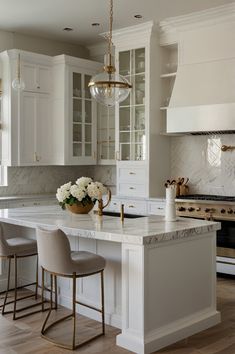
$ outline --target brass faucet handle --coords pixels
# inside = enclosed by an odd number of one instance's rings
[[[124,204],[121,204],[121,209],[120,214],[121,222],[124,222]]]

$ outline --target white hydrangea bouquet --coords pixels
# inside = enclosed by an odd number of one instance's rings
[[[57,189],[56,197],[62,209],[68,208],[71,211],[75,213],[86,213],[90,211],[93,207],[96,201],[102,199],[103,195],[107,194],[108,190],[101,182],[94,182],[91,178],[87,177],[81,177],[73,184],[70,182],[63,185]]]

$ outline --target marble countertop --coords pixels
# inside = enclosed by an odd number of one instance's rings
[[[123,225],[118,217],[114,217],[106,216],[100,217],[91,213],[87,215],[77,215],[61,209],[59,206],[37,206],[12,209],[4,209],[0,210],[0,221],[8,223],[32,228],[43,227],[49,229],[60,228],[68,235],[116,242],[136,244],[151,244],[191,237],[196,237],[201,234],[215,231],[220,229],[220,223],[208,221],[185,218],[178,218],[176,222],[165,222],[164,217],[160,216],[152,216],[135,219],[125,219]]]
[[[2,196],[0,197],[0,201],[16,200],[35,199],[46,199],[57,198],[54,196],[56,195],[51,193],[49,194],[38,194],[20,195],[6,196]]]

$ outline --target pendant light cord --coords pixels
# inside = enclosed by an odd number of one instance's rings
[[[112,48],[112,38],[113,22],[113,0],[110,0],[110,13],[109,30],[108,46],[109,66],[113,65],[112,64],[111,59],[112,52],[111,54]]]
[[[20,74],[21,76],[20,69],[20,54],[18,54],[17,67],[17,77],[20,81]]]

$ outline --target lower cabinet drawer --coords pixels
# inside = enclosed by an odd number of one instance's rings
[[[165,205],[164,203],[150,202],[148,204],[148,214],[151,215],[165,215]]]
[[[120,212],[120,208],[121,202],[118,200],[111,200],[109,204],[105,209],[105,211],[107,211]]]
[[[118,188],[118,194],[126,196],[141,197],[146,197],[146,188],[145,184],[129,183],[119,183]]]
[[[122,201],[122,204],[124,204],[124,212],[128,214],[132,214],[147,215],[147,202],[143,201],[123,200],[125,201]]]
[[[146,168],[142,167],[121,167],[118,170],[119,181],[125,182],[132,183],[132,182],[136,183],[140,183],[144,180],[146,180]]]

